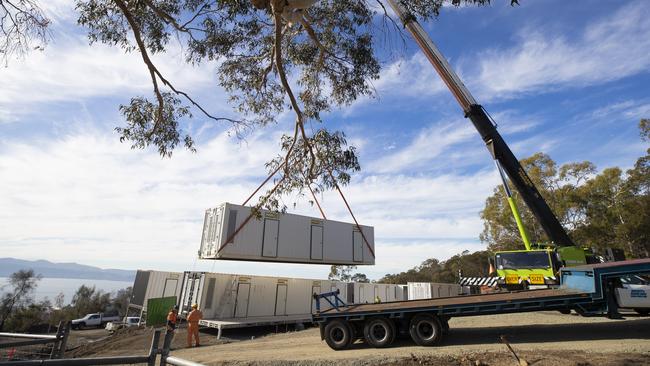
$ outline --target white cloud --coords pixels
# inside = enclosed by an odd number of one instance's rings
[[[480,100],[494,100],[515,98],[521,95],[543,92],[561,87],[575,87],[598,84],[619,79],[647,71],[650,66],[650,24],[647,20],[650,16],[650,8],[646,2],[636,2],[627,4],[600,21],[587,25],[584,31],[573,40],[564,35],[544,33],[526,28],[520,33],[521,43],[516,47],[509,49],[494,49],[483,52],[477,57],[480,61],[477,80],[474,84],[478,86]]]
[[[421,52],[417,52],[408,58],[401,58],[383,67],[378,80],[373,83],[378,101],[370,97],[363,97],[354,102],[351,106],[345,109],[344,114],[348,115],[355,112],[361,107],[371,103],[381,103],[395,98],[418,99],[428,99],[448,90],[429,62]]]
[[[0,90],[0,103],[25,104],[34,104],[46,102],[73,101],[97,96],[122,95],[126,98],[132,93],[152,93],[151,80],[138,52],[124,54],[120,49],[99,44],[89,46],[84,37],[66,37],[59,35],[56,43],[51,45],[44,51],[31,54],[25,59],[1,70],[2,86]],[[154,57],[155,61],[163,74],[168,76],[177,87],[194,90],[215,82],[208,63],[198,69],[186,65],[178,49],[172,46],[167,54]]]
[[[241,144],[221,134],[200,147],[198,155],[179,150],[173,159],[162,159],[153,151],[134,151],[102,132],[83,131],[70,133],[58,139],[25,143],[8,140],[0,140],[0,189],[3,193],[0,197],[0,244],[8,255],[23,258],[82,263],[110,267],[188,270],[195,266],[204,209],[225,201],[241,202],[264,177],[263,163],[277,152],[277,134],[251,136],[247,144]],[[361,223],[376,226],[379,259],[384,263],[413,263],[391,252],[391,244],[382,245],[386,240],[397,245],[426,242],[430,249],[435,249],[442,238],[450,238],[449,242],[470,242],[474,248],[481,225],[477,212],[496,181],[494,174],[486,171],[470,176],[413,177],[396,175],[369,176],[343,189]],[[317,266],[272,265],[255,263],[208,262],[197,265],[204,269],[231,272],[304,276],[315,273],[325,277],[327,271]],[[324,203],[329,218],[352,221],[338,196],[332,192],[325,195]],[[371,273],[394,271],[397,267],[380,264]],[[303,201],[296,211],[318,215]],[[447,255],[448,250],[430,250],[430,256]]]
[[[429,97],[447,89],[430,63],[421,52],[417,52],[409,58],[399,60],[389,65],[382,70],[381,78],[374,84],[380,96],[385,93],[390,93],[399,92],[400,96],[409,97]]]
[[[462,143],[475,136],[476,132],[470,122],[463,120],[459,120],[449,123],[439,123],[433,124],[419,132],[415,138],[402,148],[396,148],[394,152],[386,156],[376,160],[369,165],[370,170],[378,173],[395,172],[406,170],[411,170],[431,166],[433,160],[437,158],[441,158],[441,154],[452,146]]]

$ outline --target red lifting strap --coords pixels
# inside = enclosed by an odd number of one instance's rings
[[[356,227],[360,232],[364,242],[374,258],[375,258],[375,253],[373,249],[370,245],[347,200],[344,195],[338,184],[337,184],[332,171],[328,169],[328,172],[334,183],[336,189],[340,195],[354,221]],[[253,216],[253,213],[251,209],[251,214],[239,226],[234,233],[230,235],[225,242],[221,244],[220,248],[218,249],[217,254],[221,252],[226,246],[232,242],[234,238],[250,220]],[[242,206],[245,206],[254,195],[286,164],[284,162],[277,167],[243,203]],[[326,217],[315,194],[310,185],[308,187],[321,214],[326,221]],[[284,174],[281,179],[276,183],[272,190],[268,193],[267,197],[273,194],[280,184],[285,178]]]
[[[244,221],[235,231],[235,232],[228,237],[225,243],[222,243],[222,244],[218,250],[217,253],[218,254],[229,244],[233,241],[234,238],[243,228],[250,220],[253,216],[253,212],[251,208],[251,212],[249,215]],[[275,185],[272,190],[271,190],[267,196],[267,197],[273,194],[280,184],[284,179],[284,175]],[[261,186],[257,189],[258,191],[261,187]],[[264,182],[266,182],[270,179],[268,179]],[[251,198],[249,196],[249,198],[246,202]]]

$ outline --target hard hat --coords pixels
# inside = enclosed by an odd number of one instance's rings
[[[191,307],[194,309],[198,308],[198,304],[195,303],[194,305],[193,303]]]
[[[179,310],[179,306],[177,305],[176,304],[173,308],[173,310],[179,311],[177,310]]]

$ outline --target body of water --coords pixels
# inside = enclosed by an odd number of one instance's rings
[[[37,287],[32,295],[35,301],[40,301],[46,298],[53,302],[54,298],[60,293],[64,293],[64,304],[69,304],[77,290],[81,285],[94,286],[99,290],[106,292],[113,292],[133,285],[133,282],[103,280],[85,279],[50,278],[42,278],[38,283]],[[8,278],[4,277],[0,277],[0,293],[10,290],[6,285],[8,284]]]

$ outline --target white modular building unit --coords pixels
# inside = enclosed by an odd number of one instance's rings
[[[427,282],[407,282],[408,292],[408,300],[428,299],[432,298],[432,292],[431,283]]]
[[[186,272],[181,298],[181,306],[184,312],[194,303],[198,304],[202,311],[205,319],[212,320],[239,321],[243,322],[253,320],[257,318],[264,318],[266,322],[276,321],[281,322],[288,317],[304,316],[305,322],[311,318],[311,314],[315,309],[315,302],[312,295],[331,291],[340,290],[339,297],[345,301],[347,297],[347,284],[334,281],[230,274],[193,272]],[[322,310],[330,307],[322,303]]]
[[[179,297],[181,292],[183,277],[183,273],[177,272],[169,272],[145,270],[137,270],[129,305],[130,308],[146,311],[147,301],[153,298],[171,297],[172,296]]]
[[[251,207],[225,203],[217,207],[206,211],[199,255],[200,259],[217,259],[322,264],[355,265],[374,265],[374,227],[359,225],[360,229],[354,224],[299,215],[265,211],[261,210],[261,217],[251,217]]]
[[[381,302],[403,301],[408,299],[404,295],[404,290],[400,285],[392,284],[368,283],[350,283],[349,286],[352,290],[347,293],[353,292],[353,300],[347,302],[356,304],[369,303],[375,303],[378,296]]]
[[[432,283],[432,295],[434,298],[451,297],[458,296],[462,294],[462,288],[459,284],[445,283]]]
[[[408,300],[430,299],[435,298],[458,296],[462,294],[462,290],[461,286],[457,284],[445,283],[414,282],[413,282],[408,282]]]

